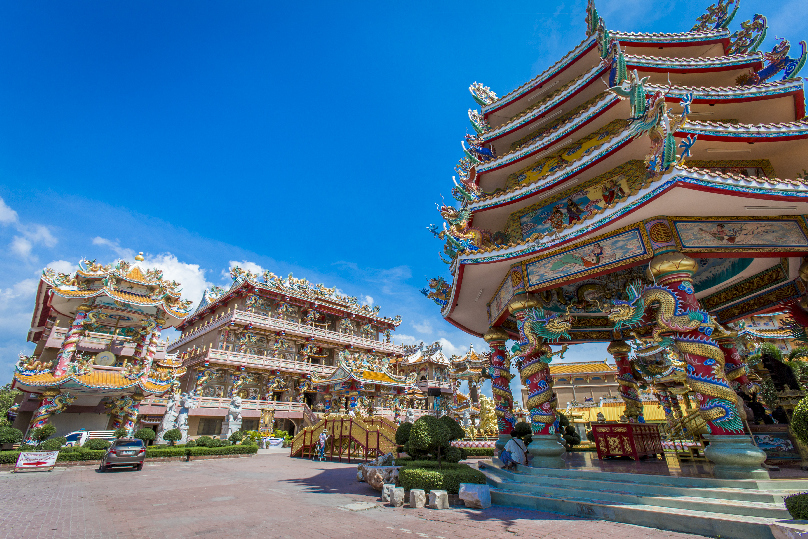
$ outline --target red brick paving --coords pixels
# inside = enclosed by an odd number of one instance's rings
[[[427,509],[393,508],[381,505],[377,493],[364,483],[357,483],[355,465],[292,459],[284,452],[247,458],[176,463],[148,463],[142,472],[124,470],[102,473],[88,467],[57,468],[52,472],[0,473],[0,538],[48,539],[53,538],[150,538],[224,537],[301,538],[357,538],[402,537],[430,539],[486,539],[494,537],[529,537],[554,539],[661,538],[682,539],[695,536],[603,521],[585,520],[553,514],[498,507],[482,511],[468,510],[462,507],[439,511]],[[365,511],[350,511],[344,506],[359,502],[371,502],[378,506]]]

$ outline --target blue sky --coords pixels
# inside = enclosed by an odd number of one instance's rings
[[[183,284],[189,298],[197,300],[205,286],[226,282],[223,272],[235,261],[321,282],[381,306],[383,315],[404,317],[397,336],[401,342],[442,340],[448,353],[460,353],[470,345],[485,346],[441,319],[437,306],[418,293],[428,277],[449,274],[438,256],[441,246],[425,229],[440,220],[434,204],[449,195],[454,164],[461,157],[460,140],[470,129],[465,111],[476,106],[466,88],[479,80],[502,95],[536,75],[584,38],[584,2],[532,2],[374,2],[340,3],[216,2],[56,3],[2,2],[0,8],[0,249],[0,379],[9,379],[19,351],[32,349],[25,341],[38,275],[46,264],[65,272],[82,257],[111,261],[140,251]],[[613,0],[596,3],[609,28],[638,31],[681,31],[689,29],[710,2],[706,0],[669,3]],[[732,28],[762,10],[771,27],[764,50],[772,49],[775,34],[795,42],[805,36],[808,3],[795,0],[770,6],[746,0]],[[571,348],[566,360],[604,359],[605,346]]]

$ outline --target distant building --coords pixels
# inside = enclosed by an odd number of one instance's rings
[[[616,379],[617,375],[616,365],[603,361],[596,362],[558,363],[550,363],[550,371],[553,381],[553,389],[556,394],[559,409],[563,408],[569,403],[598,402],[602,398],[620,397],[619,385]],[[522,387],[522,394],[523,407],[527,409],[527,388]]]

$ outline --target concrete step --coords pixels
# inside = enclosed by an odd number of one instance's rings
[[[782,480],[724,479],[689,477],[676,477],[660,475],[605,472],[589,470],[572,469],[537,468],[518,466],[520,474],[528,474],[545,477],[607,481],[611,482],[616,481],[641,485],[645,485],[704,488],[709,489],[743,489],[769,491],[804,491],[806,487],[806,480]],[[485,467],[494,467],[491,460],[478,462],[481,470]]]
[[[492,488],[491,495],[493,504],[542,511],[559,513],[581,517],[607,520],[685,533],[732,539],[774,539],[772,528],[782,522],[782,519],[756,517],[680,509],[639,504],[628,504],[608,503],[584,498],[559,498]]]
[[[706,512],[780,519],[790,519],[789,515],[782,504],[759,502],[723,500],[712,498],[702,498],[695,496],[669,496],[665,495],[649,496],[640,496],[630,493],[601,489],[589,491],[583,489],[567,488],[503,480],[489,476],[488,481],[489,485],[500,490],[528,494],[533,494],[560,499],[573,499],[593,501],[604,504],[639,505],[662,507],[674,509],[683,509]]]
[[[592,491],[609,492],[640,496],[658,496],[662,494],[669,497],[682,496],[704,498],[711,498],[741,502],[759,502],[771,504],[777,504],[781,508],[784,497],[794,492],[799,492],[803,490],[786,491],[780,490],[757,490],[740,488],[716,488],[686,487],[668,484],[648,484],[615,480],[610,481],[601,476],[597,479],[573,477],[562,477],[525,473],[520,469],[519,473],[512,473],[492,466],[490,467],[480,467],[483,471],[516,483],[521,483],[542,488],[553,487],[568,489],[580,489]]]

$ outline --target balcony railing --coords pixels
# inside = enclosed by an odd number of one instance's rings
[[[269,400],[242,399],[242,409],[249,410],[255,410],[272,409],[276,412],[286,412],[301,413],[311,421],[316,422],[318,417],[305,403],[273,401]],[[227,409],[230,404],[231,398],[205,397],[195,397],[194,400],[197,408],[210,408]],[[167,405],[168,399],[164,397],[150,397],[142,400],[141,405]]]
[[[283,331],[293,334],[318,339],[343,345],[350,345],[392,354],[405,355],[403,347],[398,345],[316,327],[289,321],[278,318],[238,310],[234,311],[211,323],[196,329],[195,331],[170,344],[168,350],[173,353],[180,346],[211,330],[221,327],[231,322],[236,322],[242,324],[250,324],[254,326],[273,331]]]
[[[280,370],[286,372],[316,375],[321,378],[329,376],[337,369],[333,366],[321,365],[273,357],[248,354],[211,348],[204,356],[197,356],[185,361],[186,366],[196,365],[203,361],[210,361],[222,364],[263,368],[270,370]]]
[[[127,349],[125,355],[131,354],[136,347],[138,343],[135,339],[119,335],[115,336],[105,333],[87,332],[83,334],[78,343],[79,350],[83,348],[93,350],[103,348],[109,345],[114,341],[114,348],[123,349]],[[45,347],[61,348],[68,332],[68,328],[53,327],[47,337]],[[161,352],[165,351],[166,343],[161,342],[157,344],[157,352]],[[120,353],[119,349],[116,353]]]

